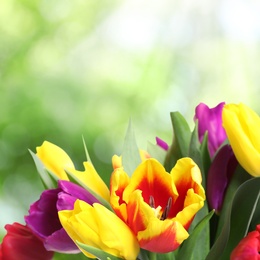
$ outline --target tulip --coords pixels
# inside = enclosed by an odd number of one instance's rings
[[[34,203],[30,206],[29,215],[24,217],[27,224],[37,236],[38,236],[42,239],[47,250],[50,250],[65,253],[78,253],[79,251],[78,247],[75,244],[70,238],[62,227],[58,217],[58,211],[66,209],[73,209],[74,203],[76,199],[80,199],[85,201],[91,204],[98,201],[94,196],[87,191],[81,187],[75,184],[68,181],[58,181],[58,189],[45,190],[42,194],[39,200]]]
[[[60,179],[65,180],[70,180],[66,172],[66,171],[70,172],[74,177],[78,178],[81,182],[87,186],[96,193],[109,202],[109,189],[101,178],[96,171],[93,165],[89,162],[84,162],[83,164],[86,171],[80,171],[76,170],[73,163],[70,158],[66,153],[66,152],[59,147],[45,140],[41,146],[36,148],[38,157],[42,162],[47,169],[53,173]]]
[[[33,234],[29,227],[23,225],[19,223],[14,223],[11,225],[9,224],[5,226],[7,233],[4,237],[2,242],[0,246],[0,259],[3,260],[18,260],[16,259],[23,260],[33,259],[42,260],[51,260],[53,256],[54,252],[48,251],[45,248],[41,240]]]
[[[215,153],[221,145],[226,139],[227,137],[224,129],[222,126],[222,113],[223,107],[225,103],[223,102],[214,107],[215,108],[210,108],[206,105],[204,103],[200,103],[197,107],[196,106],[194,119],[198,121],[198,125],[199,139],[201,143],[203,139],[206,132],[208,132],[208,146],[209,152],[211,157],[213,157]]]
[[[260,176],[260,137],[259,133],[260,125],[260,118],[255,112],[245,105],[240,103],[239,105],[233,104],[229,104],[224,106],[223,113],[223,125],[227,134],[230,144],[238,161],[245,170],[250,174],[255,177]]]
[[[231,255],[230,260],[260,260],[260,256],[259,252],[260,248],[260,225],[257,225],[256,230],[248,233],[247,236],[242,239],[232,252]]]
[[[217,153],[213,160],[208,172],[207,183],[207,200],[209,204],[210,208],[215,209],[215,211],[218,215],[220,213],[222,206],[226,190],[236,168],[238,164],[230,145],[224,145]]]
[[[187,231],[196,213],[203,207],[205,198],[204,190],[201,184],[201,173],[197,165],[189,158],[184,158],[180,159],[172,170],[170,174],[166,172],[164,168],[157,160],[151,158],[142,162],[136,169],[131,178],[128,179],[126,174],[122,168],[115,169],[111,177],[111,194],[110,201],[113,208],[117,215],[129,226],[136,236],[139,242],[141,248],[157,253],[165,253],[170,252],[178,248],[179,246],[189,235]]]
[[[69,235],[75,242],[77,241],[86,245],[94,247],[117,257],[125,259],[136,259],[139,252],[139,246],[135,236],[126,224],[112,212],[100,204],[95,202],[92,206],[78,199],[75,203],[73,210],[69,210],[59,211],[59,217],[63,227]],[[95,256],[83,249],[81,249],[86,256],[92,258],[96,258]]]

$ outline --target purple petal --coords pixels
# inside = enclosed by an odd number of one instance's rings
[[[157,145],[163,149],[163,150],[167,151],[169,147],[167,143],[161,139],[157,137],[156,136],[156,141]]]
[[[32,204],[30,207],[28,216],[25,216],[25,221],[30,228],[32,229],[35,234],[42,238],[46,238],[54,232],[58,230],[62,227],[59,220],[56,205],[57,200],[57,196],[60,191],[60,189],[53,189],[51,190],[47,190],[42,193],[39,200]]]
[[[45,240],[44,244],[46,249],[50,251],[61,252],[61,253],[65,252],[69,254],[73,254],[81,252],[80,251],[78,247],[76,245],[71,239],[63,228],[54,233]]]
[[[207,186],[207,197],[209,205],[211,208],[216,210],[216,214],[220,212],[225,194],[227,188],[230,180],[238,164],[230,145],[225,145],[219,150],[214,159],[211,165],[208,173]]]
[[[100,203],[98,199],[85,189],[78,185],[69,181],[61,180],[59,180],[58,183],[58,187],[64,192],[71,196],[84,201],[92,205],[94,203]]]
[[[57,209],[58,211],[65,210],[72,210],[74,208],[74,204],[77,199],[76,197],[72,197],[72,196],[67,194],[63,192],[60,192],[58,195],[57,205]]]
[[[215,153],[220,146],[226,139],[227,138],[226,133],[222,125],[222,112],[225,102],[223,102],[214,107],[215,108],[210,108],[206,105],[203,103],[201,103],[196,107],[195,112],[194,120],[198,119],[198,123],[199,139],[201,143],[202,141],[205,133],[208,132],[208,146],[211,158],[212,157],[213,157]]]

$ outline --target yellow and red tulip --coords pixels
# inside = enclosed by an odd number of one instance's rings
[[[164,168],[157,160],[151,158],[142,162],[136,169],[131,178],[128,178],[122,167],[115,169],[111,177],[111,194],[110,201],[114,210],[121,219],[132,229],[138,240],[141,248],[158,253],[165,253],[175,250],[189,235],[187,231],[196,213],[203,207],[205,198],[205,193],[201,183],[201,174],[197,165],[189,158],[180,159],[170,173],[167,173]]]

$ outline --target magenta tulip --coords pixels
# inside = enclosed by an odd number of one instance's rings
[[[198,125],[199,139],[201,143],[203,139],[206,132],[208,132],[208,146],[209,152],[211,157],[213,157],[215,153],[223,142],[225,141],[227,137],[224,129],[222,126],[222,111],[225,103],[223,102],[214,107],[215,108],[210,108],[206,105],[203,103],[201,103],[196,107],[195,112],[194,120],[198,120]]]
[[[29,215],[24,217],[27,224],[37,236],[38,236],[42,239],[47,250],[49,250],[64,253],[78,253],[80,252],[78,248],[75,244],[70,238],[62,227],[58,215],[58,211],[63,210],[72,210],[74,207],[74,203],[76,199],[80,199],[92,205],[95,202],[99,202],[95,197],[86,190],[79,186],[71,182],[63,180],[59,180],[58,183],[58,188],[56,189],[45,190],[41,195],[39,200],[34,203],[30,206]]]

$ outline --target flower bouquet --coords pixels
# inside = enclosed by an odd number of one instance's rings
[[[260,122],[258,115],[244,104],[229,104],[221,103],[213,109],[202,103],[195,108],[194,125],[192,131],[183,116],[178,112],[172,112],[170,116],[173,130],[172,143],[168,144],[156,136],[155,144],[149,143],[146,150],[140,149],[136,143],[133,128],[129,122],[121,155],[113,155],[112,160],[109,188],[95,170],[84,142],[87,160],[83,163],[85,171],[78,171],[67,153],[54,144],[44,141],[41,146],[36,148],[36,153],[30,151],[45,189],[38,200],[31,204],[24,224],[16,223],[5,225],[7,232],[0,246],[0,260],[8,260],[53,259],[56,254],[68,254],[73,259],[112,259],[143,260],[156,259],[191,260],[260,259],[259,251],[260,245],[260,205],[259,200],[260,180],[260,137],[258,133]]]

